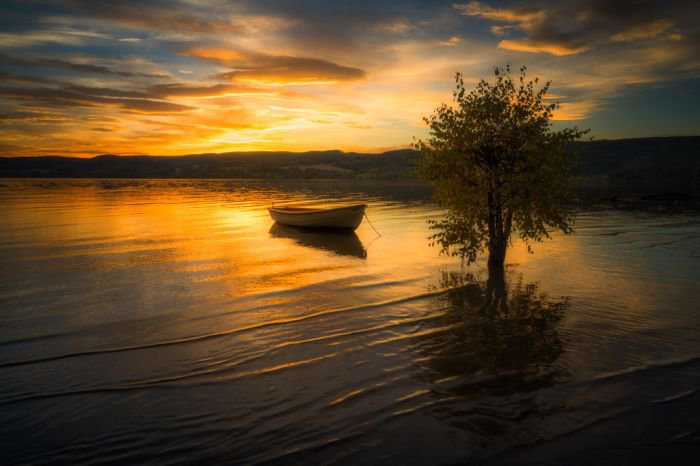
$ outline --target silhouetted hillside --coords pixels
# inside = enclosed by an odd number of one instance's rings
[[[104,155],[86,159],[63,157],[22,157],[0,158],[0,177],[135,178],[278,178],[301,179],[339,178],[348,179],[394,179],[416,177],[411,172],[419,153],[412,150],[398,150],[377,154],[346,153],[339,151],[317,151],[301,153],[283,152],[244,152],[161,157],[149,156],[124,156]],[[671,183],[686,191],[690,188],[695,192],[700,182],[700,137],[673,137],[582,142],[572,144],[570,149],[580,153],[576,174],[585,182],[608,183],[632,182],[637,183]]]
[[[377,154],[346,153],[339,151],[307,152],[303,153],[281,152],[244,152],[179,156],[126,156],[104,155],[86,159],[66,157],[24,157],[0,158],[0,177],[142,178],[290,178],[294,179],[337,178],[395,179],[409,176],[406,172],[412,167],[417,154],[410,150],[398,150]]]
[[[573,148],[580,151],[579,163],[575,173],[584,177],[599,177],[617,181],[646,181],[663,180],[684,183],[696,181],[700,175],[700,137],[668,137],[666,138],[649,138],[580,142],[572,145]]]

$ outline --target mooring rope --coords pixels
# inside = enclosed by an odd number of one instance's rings
[[[367,215],[365,211],[364,214],[363,212],[364,216],[367,220],[370,225],[375,232],[379,237],[383,236],[381,234],[374,226]]]

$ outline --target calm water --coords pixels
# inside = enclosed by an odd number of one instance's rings
[[[700,451],[700,215],[695,211],[652,205],[634,209],[581,208],[576,235],[535,246],[534,256],[518,245],[508,253],[507,300],[498,307],[488,306],[484,265],[465,267],[428,246],[426,220],[440,215],[425,188],[403,185],[198,181],[0,180],[0,463],[251,463],[438,464],[470,461],[622,464],[637,459],[694,464]],[[325,205],[335,200],[368,202],[368,214],[381,237],[365,221],[354,235],[329,235],[304,232],[273,225],[265,209],[274,201]]]

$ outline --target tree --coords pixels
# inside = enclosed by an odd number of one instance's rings
[[[568,235],[572,230],[573,217],[560,203],[572,194],[571,169],[574,157],[564,150],[566,144],[581,137],[589,131],[573,128],[554,131],[550,120],[559,103],[546,103],[545,98],[551,82],[536,90],[538,79],[526,80],[526,67],[521,68],[519,78],[513,79],[510,66],[494,68],[495,80],[492,84],[482,79],[471,92],[467,92],[461,73],[456,73],[456,88],[453,94],[455,106],[440,105],[431,116],[424,119],[430,130],[426,140],[417,140],[415,146],[421,153],[418,164],[420,176],[435,187],[435,198],[448,210],[443,219],[431,221],[432,241],[441,247],[443,253],[460,256],[469,263],[475,261],[478,254],[487,249],[489,254],[489,266],[503,267],[507,249],[514,231],[524,240],[531,252],[531,242],[550,238],[549,229],[557,229]]]

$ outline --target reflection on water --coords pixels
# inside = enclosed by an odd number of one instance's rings
[[[0,195],[0,464],[85,463],[233,463],[450,464],[474,461],[582,464],[622,464],[655,456],[647,445],[661,445],[675,464],[687,464],[687,447],[697,448],[700,419],[700,315],[697,311],[700,221],[697,208],[662,209],[659,204],[627,210],[601,206],[580,208],[575,235],[536,245],[534,256],[516,243],[508,255],[506,275],[489,275],[481,262],[464,271],[459,262],[428,246],[426,220],[441,215],[423,186],[384,183],[168,180],[1,180]],[[365,221],[352,235],[338,236],[275,227],[266,209],[276,200],[311,206],[364,202],[380,238]]]
[[[569,298],[554,299],[539,289],[537,283],[524,283],[522,274],[512,274],[507,281],[503,270],[491,270],[485,283],[477,281],[473,276],[452,272],[443,274],[441,286],[449,290],[440,299],[444,304],[444,314],[433,321],[435,326],[449,328],[447,332],[427,336],[423,345],[430,359],[431,376],[437,380],[449,377],[466,377],[469,383],[452,387],[452,394],[465,395],[474,390],[500,396],[540,389],[567,380],[566,368],[556,364],[564,349],[564,342],[558,327],[569,305]],[[472,383],[472,376],[477,376],[478,383]]]
[[[297,244],[330,252],[337,255],[344,256],[350,256],[362,259],[367,258],[367,252],[361,242],[356,233],[353,231],[332,230],[306,229],[283,225],[275,222],[269,230],[270,235],[274,238],[281,238],[294,240]]]

